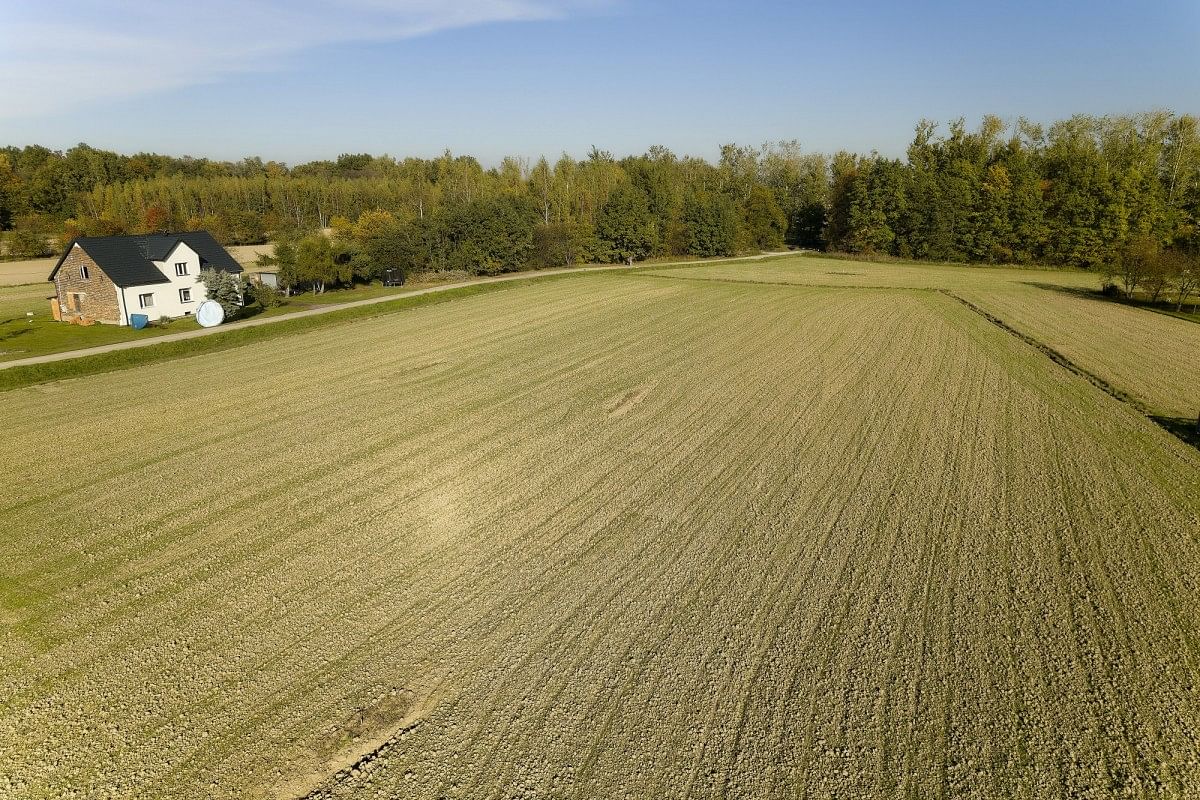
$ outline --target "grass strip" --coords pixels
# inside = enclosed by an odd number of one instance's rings
[[[807,254],[789,252],[781,253],[698,259],[693,261],[666,261],[658,264],[648,261],[642,262],[628,270],[628,274],[649,273],[661,271],[668,271],[685,270],[697,267],[751,263],[770,263],[782,260],[795,258]]]
[[[38,364],[27,365],[0,370],[0,393],[47,382],[124,370],[148,364],[207,354],[415,308],[447,302],[477,295],[575,276],[582,273],[564,273],[507,281],[486,282],[414,296],[403,296],[391,301],[342,309],[305,317],[283,320],[253,327],[240,328],[189,339],[149,344],[145,346]]]

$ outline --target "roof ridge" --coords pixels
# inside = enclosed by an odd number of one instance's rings
[[[207,230],[170,233],[126,234],[95,237],[78,237],[73,240],[50,273],[49,280],[53,280],[71,250],[77,245],[84,249],[88,256],[116,285],[125,286],[166,282],[170,280],[154,262],[165,259],[181,243],[186,244],[199,256],[202,266],[234,273],[243,272],[242,267]]]

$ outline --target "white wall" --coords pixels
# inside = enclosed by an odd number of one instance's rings
[[[170,282],[124,288],[125,313],[122,317],[122,324],[133,314],[146,314],[151,322],[165,316],[175,318],[194,315],[201,302],[206,299],[206,289],[200,281],[200,257],[187,245],[181,241],[164,260],[153,262]],[[153,294],[154,306],[150,308],[140,308],[139,294]],[[188,275],[176,276],[175,263],[187,263]],[[184,288],[191,289],[191,302],[181,302],[179,290]]]

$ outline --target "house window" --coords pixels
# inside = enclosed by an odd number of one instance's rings
[[[192,302],[191,292],[191,288],[180,288],[179,291],[179,298],[182,303],[188,303]]]
[[[80,269],[80,273],[81,279],[85,280],[89,280],[89,269],[87,265],[81,265]]]
[[[148,293],[144,294],[139,294],[138,298],[139,300],[139,306],[142,308],[150,308],[154,306],[154,298],[152,293]]]
[[[185,262],[178,262],[174,264],[175,268],[175,272],[177,276],[184,276],[188,275],[188,264]]]

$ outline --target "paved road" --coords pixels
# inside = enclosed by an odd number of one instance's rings
[[[93,347],[0,362],[0,369],[65,360],[86,356],[148,346],[160,343],[190,339],[242,328],[256,327],[286,320],[325,314],[342,309],[373,305],[398,299],[436,293],[478,284],[506,282],[547,275],[584,273],[604,271],[628,270],[632,268],[622,265],[603,266],[542,270],[513,273],[490,278],[481,278],[355,301],[327,305],[316,308],[268,317],[237,321],[214,328],[198,329]],[[747,261],[788,254],[787,252],[773,252],[737,258],[707,260],[702,262],[670,262],[646,266],[650,268],[662,267],[688,263],[711,263],[721,261]]]

